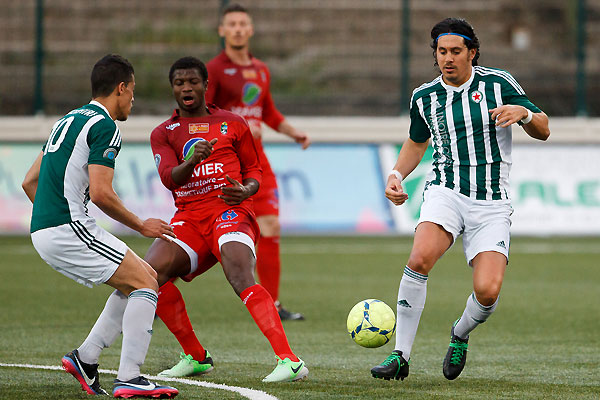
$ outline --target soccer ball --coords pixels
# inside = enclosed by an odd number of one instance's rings
[[[367,299],[358,303],[350,310],[347,321],[347,331],[355,342],[363,347],[372,348],[380,347],[388,342],[395,331],[396,325],[396,319],[393,310],[385,303],[376,299]]]

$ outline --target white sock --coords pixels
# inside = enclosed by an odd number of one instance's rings
[[[415,272],[406,265],[399,287],[397,309],[396,341],[395,350],[402,351],[404,360],[409,360],[412,347],[416,334],[420,318],[425,304],[427,288],[427,282],[428,276]]]
[[[454,334],[463,339],[468,338],[469,333],[475,329],[479,324],[484,323],[487,319],[494,311],[498,303],[498,298],[495,303],[490,306],[483,306],[478,302],[474,293],[472,293],[467,300],[465,309],[462,315],[454,329]]]
[[[158,296],[154,290],[147,288],[131,291],[123,317],[123,341],[119,368],[117,378],[122,381],[127,381],[140,376],[140,368],[145,359],[152,334],[152,326],[154,318]]]
[[[116,289],[109,297],[102,312],[85,340],[78,349],[80,358],[84,363],[97,364],[101,351],[105,348],[111,345],[121,332],[122,328],[123,315],[128,302],[127,297]]]

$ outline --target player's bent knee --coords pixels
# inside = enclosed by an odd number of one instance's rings
[[[497,298],[500,292],[502,286],[503,280],[503,276],[488,276],[486,277],[480,277],[474,280],[474,290],[477,295],[483,298]]]
[[[235,254],[231,255],[222,255],[222,265],[225,271],[232,274],[247,276],[245,275],[251,276],[254,268],[254,259],[251,255],[243,254]]]
[[[411,253],[408,263],[408,267],[412,270],[421,274],[427,275],[433,267],[434,261],[429,257],[424,256],[422,253]]]
[[[156,278],[152,277],[149,273],[140,273],[140,276],[136,279],[132,280],[128,283],[131,287],[132,291],[146,288],[151,289],[157,292],[159,287]]]
[[[221,249],[222,261],[222,266],[227,279],[234,290],[239,295],[244,290],[256,283],[252,272],[254,267],[254,257],[251,251],[246,244],[238,242],[229,242],[224,244]]]
[[[237,295],[240,295],[243,291],[249,287],[254,285],[256,282],[251,271],[246,268],[231,268],[230,264],[228,269],[224,264],[223,266],[226,277],[232,288],[233,288]]]
[[[499,296],[501,285],[496,284],[492,284],[484,288],[475,288],[475,293],[477,300],[481,305],[485,306],[489,306],[495,303]]]
[[[120,265],[107,283],[124,293],[128,295],[131,291],[146,288],[158,291],[158,285],[156,277],[156,273],[149,265],[130,250],[128,250]]]
[[[135,290],[145,288],[151,289],[157,292],[159,288],[157,280],[156,273],[154,273],[154,276],[148,272],[143,278],[140,282],[135,289]]]
[[[488,307],[494,304],[498,298],[499,297],[495,297],[488,295],[485,295],[481,296],[476,296],[477,298],[477,300],[482,306],[487,307]]]
[[[158,273],[146,262],[142,260],[143,263],[146,270],[150,275],[152,277],[153,277],[156,281],[158,277]]]

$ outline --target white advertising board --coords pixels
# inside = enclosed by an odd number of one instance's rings
[[[315,144],[304,152],[295,144],[270,144],[265,147],[278,178],[280,199],[280,217],[284,233],[301,234],[412,234],[418,217],[426,175],[431,165],[431,149],[426,153],[423,161],[403,184],[410,197],[408,203],[398,208],[384,198],[384,186],[388,171],[393,167],[400,145],[351,144]],[[512,219],[512,233],[520,235],[600,235],[600,145],[556,145],[538,142],[513,146],[513,164],[511,174],[512,201],[514,212]],[[115,189],[130,209],[142,217],[158,217],[169,221],[174,211],[171,194],[163,187],[158,178],[149,144],[126,144],[118,158],[114,184]],[[0,234],[23,234],[28,232],[31,206],[20,186],[25,173],[41,149],[41,144],[0,143]],[[100,224],[117,233],[132,232],[106,217],[92,206],[89,211],[97,217]]]

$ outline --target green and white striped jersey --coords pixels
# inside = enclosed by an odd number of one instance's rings
[[[89,183],[88,164],[97,164],[114,168],[116,158],[121,147],[121,137],[119,129],[104,106],[96,101],[70,112],[55,123],[48,140],[43,147],[43,155],[32,214],[30,232],[50,227],[57,226],[78,220],[89,218],[87,207],[89,200]]]
[[[506,128],[496,127],[489,110],[506,104],[523,106],[535,113],[540,111],[527,97],[524,91],[510,73],[499,69],[476,66],[472,69],[471,78],[458,88],[443,83],[441,75],[432,81],[424,84],[413,91],[410,112],[411,123],[409,134],[413,141],[423,143],[431,137],[434,151],[433,158],[433,168],[427,179],[427,185],[440,185],[454,190],[468,197],[479,200],[507,200],[509,196],[509,175],[511,164],[512,134],[510,126]]]

